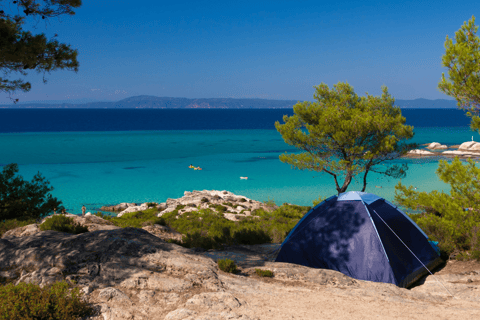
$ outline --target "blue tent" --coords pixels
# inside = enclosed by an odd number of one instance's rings
[[[407,287],[428,272],[422,263],[430,270],[442,262],[439,256],[429,243],[426,234],[405,214],[394,205],[384,199],[373,194],[360,192],[348,192],[333,196],[316,206],[305,215],[292,230],[282,244],[276,262],[285,262],[298,264],[310,267],[336,270],[355,279],[396,284],[401,287]]]

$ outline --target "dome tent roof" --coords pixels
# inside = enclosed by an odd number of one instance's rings
[[[309,211],[292,230],[282,244],[276,261],[294,263],[311,267],[336,270],[356,279],[392,283],[402,287],[409,286],[427,271],[423,265],[432,268],[442,261],[429,243],[425,234],[410,218],[395,206],[381,197],[373,194],[353,191],[330,197]]]

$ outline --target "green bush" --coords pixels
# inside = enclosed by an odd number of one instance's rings
[[[218,213],[222,213],[222,214],[227,211],[227,207],[223,206],[224,205],[215,204],[211,204],[210,203],[209,208],[215,209]]]
[[[248,229],[244,228],[234,232],[233,238],[236,243],[241,244],[247,245],[262,244],[271,242],[271,238],[264,230],[258,229]]]
[[[157,224],[162,225],[166,225],[165,219],[162,217],[157,217],[158,211],[154,208],[136,212],[126,213],[120,217],[115,217],[107,216],[97,213],[96,215],[110,221],[115,225],[122,228],[126,227],[130,227],[141,228],[148,225],[152,225]]]
[[[234,261],[230,259],[221,259],[217,261],[217,262],[219,269],[225,272],[230,273],[236,273],[238,272],[237,267]]]
[[[75,320],[82,317],[94,316],[94,310],[83,298],[78,288],[72,288],[67,282],[63,281],[42,288],[38,285],[21,283],[16,286],[12,284],[8,284],[4,286],[0,286],[0,320]]]
[[[480,175],[480,168],[475,167],[475,162],[469,159],[465,164],[456,157],[451,163],[440,159],[437,174],[441,180],[451,186],[450,194],[434,191],[428,193],[415,191],[412,186],[407,187],[399,183],[395,188],[395,201],[414,212],[410,216],[428,236],[431,240],[438,241],[442,258],[446,259],[455,256],[459,259],[478,259],[480,255],[480,241],[478,233],[480,229],[480,185],[477,179]]]
[[[36,223],[36,219],[19,220],[17,219],[8,219],[10,220],[6,220],[0,221],[0,238],[2,237],[4,233],[12,229],[13,229]]]
[[[45,222],[39,225],[39,229],[43,231],[50,230],[75,234],[78,234],[88,232],[88,228],[74,222],[73,218],[67,217],[63,215],[55,215],[45,220]]]
[[[158,204],[154,202],[149,202],[148,204],[147,202],[147,207],[150,207],[148,208],[153,207],[154,207]]]
[[[256,274],[261,277],[273,277],[273,272],[269,270],[255,269]]]

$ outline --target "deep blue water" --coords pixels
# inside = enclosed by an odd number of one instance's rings
[[[293,115],[293,109],[261,109],[257,110],[233,109],[184,109],[180,110],[174,109],[0,109],[0,133],[39,132],[62,132],[121,131],[180,130],[192,130],[273,129],[275,121],[282,121],[283,115]],[[464,127],[469,125],[469,119],[465,116],[463,111],[456,109],[403,109],[402,114],[407,118],[407,124],[417,127]]]

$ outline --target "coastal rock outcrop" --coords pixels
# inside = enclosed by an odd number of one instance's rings
[[[434,149],[432,150],[439,149],[445,149],[449,148],[445,145],[441,145],[441,144],[437,142],[434,142],[430,143],[427,147],[427,149]]]
[[[159,204],[164,206],[165,209],[158,214],[159,217],[166,213],[176,210],[180,206],[184,207],[177,212],[181,215],[186,212],[202,209],[210,209],[219,213],[223,213],[225,218],[233,221],[237,221],[243,217],[251,216],[253,211],[258,209],[262,209],[266,211],[271,211],[277,208],[277,206],[256,201],[240,195],[236,195],[228,191],[209,190],[197,191],[196,190],[191,192],[185,191],[184,196],[177,199],[167,199],[166,203]]]
[[[130,207],[136,206],[136,204],[134,203],[122,203],[112,206],[103,206],[99,209],[103,211],[116,212],[122,211]]]
[[[463,143],[457,148],[460,150],[477,151],[479,151],[480,153],[480,143],[478,142],[472,141],[468,141]]]
[[[435,153],[425,150],[419,149],[416,149],[408,151],[407,155],[410,156],[431,156],[436,155]]]
[[[250,199],[244,196],[234,194],[228,191],[209,190],[195,191],[190,192],[185,190],[183,197],[176,199],[167,198],[166,202],[160,203],[155,206],[159,211],[158,217],[178,209],[179,216],[187,212],[196,211],[200,209],[209,209],[223,214],[225,218],[234,221],[238,221],[243,218],[248,216],[252,216],[252,212],[258,209],[262,209],[266,211],[271,211],[277,209],[276,205],[262,203],[262,202]],[[130,205],[122,211],[117,214],[117,218],[126,213],[145,210],[149,208],[149,203],[144,203],[140,205]],[[107,208],[118,208],[125,203]]]

